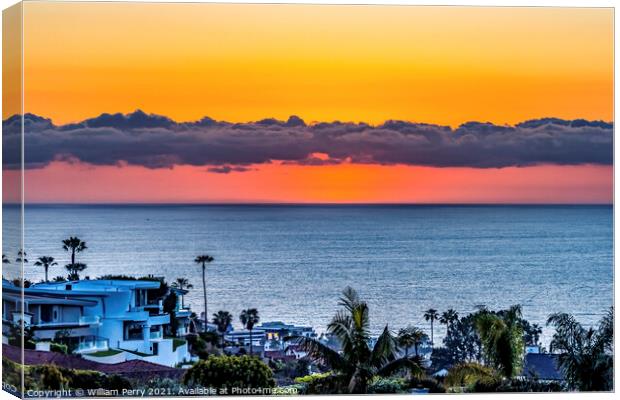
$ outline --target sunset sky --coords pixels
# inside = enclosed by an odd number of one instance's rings
[[[494,127],[513,126],[530,119],[551,118],[613,121],[613,10],[607,9],[271,5],[80,3],[24,3],[24,111],[52,120],[53,125],[41,128],[40,142],[48,135],[58,140],[58,154],[43,154],[33,150],[33,160],[26,173],[26,198],[33,202],[322,202],[608,203],[612,201],[612,166],[609,154],[598,139],[581,142],[584,134],[610,140],[614,131],[610,127],[548,125],[510,129],[510,140]],[[125,146],[132,130],[149,129],[157,135],[180,135],[210,149],[233,139],[238,147],[225,148],[227,156],[191,154],[180,144],[131,142],[141,148],[130,154]],[[169,118],[175,126],[120,125],[93,119],[103,113],[132,113],[137,109]],[[61,125],[75,124],[81,135],[108,135],[102,147],[64,151]],[[348,153],[336,133],[311,128],[322,122],[368,123],[368,128],[358,125],[330,126],[326,129],[360,132]],[[481,143],[472,145],[459,126],[469,121],[491,122],[496,136],[488,137],[483,125],[467,131]],[[270,125],[268,135],[256,121],[271,118],[286,122],[291,114],[302,118],[304,126]],[[284,134],[309,144],[262,148],[272,138]],[[199,121],[206,116],[229,125],[185,127],[175,123]],[[383,122],[390,120],[432,124],[429,129],[420,126],[392,127]],[[550,156],[541,151],[540,134],[553,135]],[[20,108],[4,106],[3,118],[20,112]],[[238,139],[246,129],[256,133],[252,140]],[[512,161],[488,160],[504,151]],[[180,154],[161,150],[167,146],[185,152]],[[116,159],[96,154],[97,150],[116,155]],[[575,155],[575,149],[583,149],[585,156]],[[251,154],[257,146],[261,157]]]

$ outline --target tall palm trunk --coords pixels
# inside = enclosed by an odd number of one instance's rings
[[[253,355],[253,346],[252,333],[252,329],[249,329],[250,335],[250,355]]]
[[[205,333],[208,329],[208,323],[207,302],[206,281],[206,265],[204,261],[202,264],[202,279],[203,285],[204,307],[204,318],[205,324],[204,329]]]
[[[50,281],[48,279],[48,270],[49,266],[47,265],[45,265],[45,280],[46,282]]]
[[[435,347],[434,346],[434,318],[431,318],[430,323],[431,321],[431,348]]]
[[[75,264],[75,248],[72,249],[71,260],[71,264]]]

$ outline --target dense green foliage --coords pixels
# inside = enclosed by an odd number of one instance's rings
[[[279,385],[292,383],[294,379],[308,375],[311,362],[305,358],[295,360],[288,360],[284,361],[278,360],[269,360],[268,364],[274,373],[274,376]]]
[[[339,304],[344,308],[336,313],[326,330],[337,337],[342,346],[342,352],[339,353],[317,340],[298,336],[297,341],[308,354],[310,358],[328,366],[338,374],[342,376],[347,383],[347,392],[352,393],[367,393],[369,381],[376,376],[386,377],[403,370],[408,370],[415,376],[423,371],[415,358],[397,358],[397,352],[398,348],[396,340],[386,326],[374,345],[370,347],[369,311],[367,303],[361,300],[355,290],[349,287],[344,290]]]
[[[344,375],[334,374],[331,371],[326,373],[309,375],[295,379],[296,384],[301,393],[306,394],[343,394],[348,393],[348,382]]]
[[[379,378],[374,381],[369,385],[368,390],[368,394],[383,394],[404,393],[408,387],[407,382],[402,378]]]
[[[556,330],[550,346],[552,351],[559,351],[559,364],[570,388],[582,391],[606,391],[613,390],[613,306],[600,322],[597,328],[585,328],[575,320],[573,316],[564,313],[552,314],[548,320],[548,324],[554,326]]]
[[[114,390],[131,389],[131,383],[126,379],[116,375],[109,376],[99,372],[93,371],[66,369],[50,364],[30,366],[24,367],[24,387],[29,390],[90,389],[96,389],[101,388],[109,390]],[[20,388],[20,373],[22,366],[7,359],[3,358],[2,362],[3,368],[3,378],[5,383]]]
[[[524,352],[523,329],[521,323],[521,310],[520,306],[513,306],[507,311],[495,314],[487,311],[480,312],[475,321],[475,325],[477,333],[480,338],[483,348],[483,353],[487,364],[492,366],[506,378],[512,378],[521,371]]]
[[[461,363],[476,362],[480,363],[485,361],[483,350],[483,344],[476,325],[482,315],[486,315],[488,319],[493,318],[489,316],[496,316],[503,319],[511,310],[492,311],[482,307],[475,312],[459,318],[455,312],[450,310],[442,314],[440,321],[446,325],[447,333],[443,340],[443,346],[433,350],[432,359],[434,369],[444,368],[449,369],[453,366]],[[527,345],[539,344],[539,340],[541,332],[541,328],[535,324],[531,324],[518,315],[513,322],[512,328],[514,334],[519,328],[522,332],[522,342]]]
[[[184,376],[183,383],[189,386],[198,385],[204,387],[210,387],[219,389],[228,388],[268,388],[276,386],[271,369],[257,357],[247,356],[211,356],[199,362],[188,370]]]
[[[68,346],[64,344],[53,342],[51,342],[50,345],[50,351],[65,354],[69,354]]]
[[[22,348],[22,339],[23,341],[23,347],[26,349],[35,349],[36,345],[35,346],[34,335],[32,328],[25,326],[22,330],[22,323],[10,324],[8,335],[8,341],[10,345]]]
[[[166,327],[167,333],[171,336],[177,336],[178,326],[178,321],[176,317],[176,309],[178,298],[177,294],[174,292],[169,292],[167,296],[164,298],[162,306],[163,308],[163,312],[170,315],[170,323]]]

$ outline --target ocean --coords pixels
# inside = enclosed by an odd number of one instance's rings
[[[27,205],[26,210],[25,248],[30,262],[25,267],[25,278],[36,281],[43,278],[43,268],[32,265],[38,256],[54,256],[60,264],[50,269],[50,277],[66,274],[63,265],[69,262],[69,254],[62,249],[61,240],[76,235],[87,243],[88,249],[76,258],[89,266],[82,276],[94,277],[105,274],[156,275],[171,280],[185,276],[194,286],[185,301],[199,314],[202,310],[201,268],[192,261],[199,254],[210,254],[216,259],[207,270],[209,314],[225,309],[237,317],[243,308],[257,308],[262,321],[276,320],[313,326],[321,333],[338,307],[338,298],[343,288],[352,285],[369,304],[372,329],[377,334],[387,323],[394,331],[411,323],[430,332],[430,324],[423,319],[424,310],[436,307],[440,312],[452,307],[461,314],[469,313],[481,304],[495,310],[521,303],[525,319],[543,326],[550,312],[570,312],[586,325],[595,324],[613,301],[613,208],[609,206],[329,205]],[[17,219],[17,207],[4,206],[3,249],[13,263],[5,266],[5,276],[13,267],[18,247],[15,225],[6,222]],[[547,344],[553,331],[545,327],[542,341]],[[436,323],[436,342],[444,335],[443,327]]]

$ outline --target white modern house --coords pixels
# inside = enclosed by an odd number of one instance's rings
[[[135,280],[88,280],[42,283],[22,289],[3,279],[3,333],[7,334],[9,325],[24,320],[24,324],[32,329],[35,337],[40,344],[38,349],[45,349],[45,341],[51,341],[60,334],[74,343],[77,353],[90,360],[105,363],[115,363],[134,359],[138,359],[169,366],[173,366],[190,360],[187,343],[179,339],[164,337],[164,326],[170,323],[170,315],[163,312],[162,299],[149,301],[149,291],[158,290],[161,284],[157,281]]]

